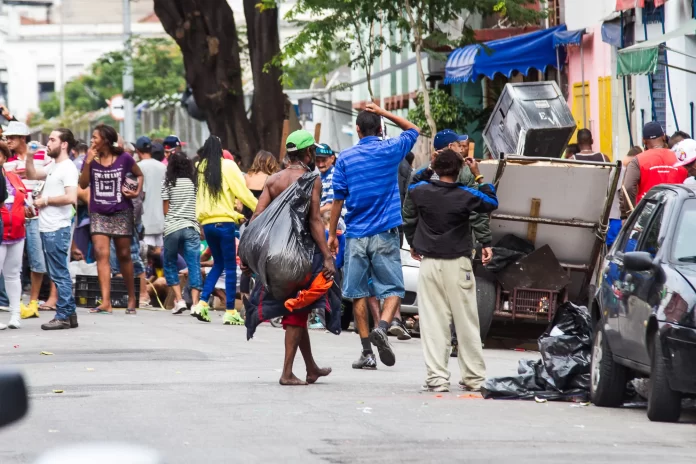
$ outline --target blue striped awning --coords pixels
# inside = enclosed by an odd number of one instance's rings
[[[515,70],[526,76],[531,69],[544,71],[549,66],[556,67],[557,59],[554,43],[555,33],[568,30],[564,24],[556,27],[480,44],[475,44],[454,50],[448,58],[445,69],[445,84],[471,82],[476,80],[482,75],[493,80],[495,74],[499,73],[509,78]],[[566,58],[562,49],[558,51],[563,54],[561,64]]]

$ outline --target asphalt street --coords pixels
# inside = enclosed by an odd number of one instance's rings
[[[320,366],[332,366],[333,374],[310,387],[282,387],[278,385],[283,354],[283,330],[264,324],[249,343],[245,338],[245,327],[222,326],[220,312],[211,324],[163,312],[140,311],[134,318],[119,311],[112,316],[91,315],[79,310],[80,328],[46,333],[38,327],[52,315],[44,312],[41,318],[23,322],[23,329],[0,332],[0,358],[4,367],[21,369],[30,388],[30,412],[25,419],[0,431],[0,463],[30,463],[46,451],[80,443],[115,442],[141,445],[161,453],[167,463],[295,462],[364,463],[386,462],[549,463],[569,462],[618,463],[693,462],[696,451],[696,414],[688,412],[679,424],[657,424],[649,422],[643,409],[606,409],[565,403],[485,400],[461,390],[443,394],[420,393],[425,373],[419,339],[393,342],[398,361],[392,369],[381,365],[377,371],[355,371],[349,366],[359,353],[359,339],[351,331],[338,336],[321,332],[311,332],[314,354]],[[539,356],[533,352],[484,349],[489,375],[514,375],[519,358]],[[304,367],[299,354],[294,373],[303,378]],[[450,363],[456,385],[458,369],[454,360]]]

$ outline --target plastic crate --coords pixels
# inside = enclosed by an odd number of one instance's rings
[[[100,304],[102,297],[97,276],[76,275],[75,298],[77,306],[84,307],[95,307]],[[113,277],[111,280],[111,303],[114,308],[127,308],[128,298],[128,293],[124,279],[119,277]],[[136,304],[139,300],[140,280],[137,276],[134,280]]]
[[[546,290],[519,288],[515,288],[512,294],[512,298],[510,307],[513,319],[551,320],[558,304],[559,292]]]

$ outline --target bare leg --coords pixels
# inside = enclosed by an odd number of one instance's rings
[[[182,295],[181,286],[178,284],[170,287],[174,293],[175,297],[175,301],[179,301],[184,298],[183,297]]]
[[[93,235],[92,238],[95,256],[97,263],[98,278],[100,286],[102,299],[102,304],[97,307],[100,309],[111,312],[112,308],[110,295],[111,275],[111,269],[109,261],[110,249],[110,239],[108,236],[100,235]]]
[[[389,325],[393,320],[394,316],[398,308],[400,311],[400,303],[401,299],[397,296],[393,296],[385,299],[382,314],[381,320],[386,321]]]
[[[51,288],[49,297],[46,301],[43,306],[45,307],[54,308],[56,307],[58,297],[57,293],[57,289],[54,283],[52,281],[51,286]]]
[[[303,330],[303,335],[299,347],[305,363],[307,372],[307,376],[306,379],[307,383],[312,384],[316,382],[319,377],[327,376],[332,372],[332,368],[319,368],[316,363],[312,355],[308,328],[307,330],[306,326]]]
[[[403,321],[403,319],[401,313],[401,301],[399,298],[399,302],[395,313],[394,316],[394,318],[396,318],[402,321]]]
[[[303,337],[303,332],[308,329],[296,326],[287,326],[285,333],[285,357],[283,371],[279,383],[282,385],[307,385],[307,382],[303,381],[296,377],[292,371],[295,356],[298,348]]]
[[[381,313],[380,302],[376,297],[367,297],[367,304],[369,308],[371,315],[372,315],[374,328],[376,328],[381,317]]]
[[[40,288],[42,284],[44,274],[42,273],[31,272],[31,284],[30,297],[30,301],[38,301],[39,298]]]
[[[355,322],[357,330],[361,338],[368,338],[370,332],[367,313],[367,298],[362,298],[360,299],[355,299],[353,302],[353,309]]]
[[[146,275],[147,274],[143,273],[139,275],[140,283],[140,303],[150,303],[150,301],[145,297],[147,296],[149,297],[147,290],[147,284]]]
[[[135,296],[134,272],[130,249],[131,245],[132,237],[119,237],[114,239],[119,263],[122,275],[128,291],[128,308],[136,308],[137,304]]]

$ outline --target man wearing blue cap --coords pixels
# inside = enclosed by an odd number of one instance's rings
[[[437,133],[434,139],[435,152],[431,155],[431,162],[414,173],[409,183],[410,187],[421,181],[435,180],[439,178],[431,167],[440,152],[449,149],[460,154],[465,160],[469,152],[469,135],[457,134],[454,130],[446,129]],[[483,264],[489,263],[492,257],[490,222],[488,215],[471,212],[470,223],[473,238],[482,245],[482,260]],[[404,202],[402,214],[404,223],[403,227],[405,236],[413,236],[418,220],[418,213],[407,191]],[[468,187],[477,189],[479,184],[483,181],[483,176],[478,172],[472,173],[468,163],[464,163],[458,177],[457,182]],[[453,323],[450,327],[451,331],[452,357],[457,357],[458,351],[458,341]]]
[[[143,136],[136,141],[135,146],[139,159],[138,165],[141,169],[144,177],[143,190],[145,197],[143,203],[143,213],[144,241],[147,246],[151,246],[155,248],[155,253],[159,254],[163,245],[164,220],[163,203],[161,192],[161,187],[165,177],[167,168],[164,164],[152,158],[152,143],[149,137]]]

